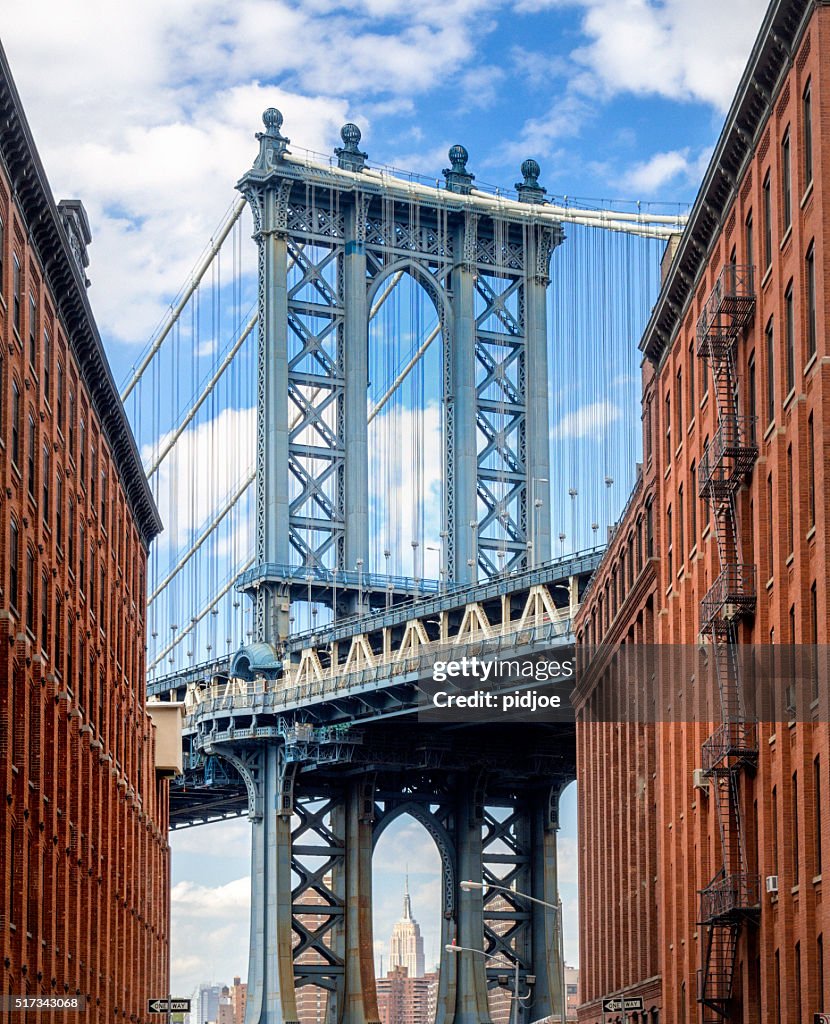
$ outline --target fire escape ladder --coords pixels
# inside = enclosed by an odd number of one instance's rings
[[[742,812],[741,776],[758,761],[756,731],[746,715],[736,648],[739,621],[754,614],[756,598],[755,566],[743,563],[736,496],[758,456],[753,417],[741,415],[735,352],[736,340],[755,314],[754,267],[725,264],[697,323],[697,352],[711,367],[718,426],[699,463],[699,490],[712,509],[720,572],[701,602],[700,633],[710,641],[720,703],[721,720],[702,748],[703,769],[709,778],[722,850],[721,870],[700,894],[700,923],[706,930],[698,992],[703,1024],[715,1024],[729,1017],[739,938],[742,924],[757,917],[760,901],[758,877],[749,874]]]

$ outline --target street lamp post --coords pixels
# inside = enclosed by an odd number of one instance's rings
[[[358,590],[359,594],[358,609],[358,614],[361,618],[364,614],[363,609],[363,567],[364,561],[361,557],[356,560],[356,567],[358,574]]]
[[[553,911],[557,914],[558,930],[558,949],[560,965],[560,1002],[561,1024],[566,1024],[566,1000],[565,967],[563,941],[563,922],[561,898],[554,904],[514,889],[496,884],[466,880],[460,883],[460,888],[464,891],[491,889],[504,892],[542,906]]]
[[[519,961],[517,956],[514,961],[514,985],[511,997],[512,1009],[511,1014],[512,1024],[518,1024],[518,1009],[520,1001],[526,1001],[533,995],[531,990],[524,996],[519,996]],[[455,953],[464,952],[468,952],[477,954],[482,956],[487,960],[494,960],[503,966],[503,962],[498,957],[481,950],[471,947],[460,946],[452,944],[446,944],[445,949],[449,952]]]

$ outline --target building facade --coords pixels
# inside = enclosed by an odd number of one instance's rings
[[[626,1019],[653,1022],[802,1022],[830,1006],[826,945],[830,920],[822,895],[822,868],[830,850],[827,699],[828,457],[830,453],[830,375],[827,229],[830,171],[830,7],[805,0],[776,0],[768,10],[685,231],[666,261],[664,284],[643,338],[643,461],[634,490],[575,622],[582,663],[577,696],[581,927],[580,1022],[602,1022],[601,999],[621,992],[644,998],[645,1012]],[[747,704],[773,691],[769,673],[747,680],[748,650],[759,659],[782,646],[808,652],[809,670],[782,679],[794,696],[755,723]],[[656,649],[693,662],[692,675],[656,671]]]
[[[89,228],[80,202],[54,202],[5,58],[0,49],[0,551],[0,819],[0,982],[4,994],[77,998],[83,1007],[77,1021],[147,1021],[147,999],[167,993],[169,953],[167,782],[156,773],[154,727],[144,700],[144,614],[147,547],[161,527],[88,303],[85,273]],[[54,1014],[35,1012],[26,1019],[55,1019]]]
[[[377,979],[378,1010],[382,1024],[431,1024],[434,1019],[438,977],[435,973],[426,974],[416,977],[410,977],[406,967],[397,966],[390,969],[385,977]]]

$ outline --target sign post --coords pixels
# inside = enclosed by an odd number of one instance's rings
[[[189,1013],[191,1010],[191,1000],[188,998],[176,998],[168,996],[148,1000],[148,1013],[153,1014],[166,1014],[169,1023],[171,1013]]]
[[[643,1012],[644,1008],[644,1001],[642,997],[635,997],[615,996],[603,1000],[602,1005],[603,1019],[606,1013],[622,1013],[624,1020],[631,1012]]]

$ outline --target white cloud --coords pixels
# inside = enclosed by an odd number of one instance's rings
[[[554,428],[552,433],[553,439],[601,439],[613,423],[621,419],[623,414],[619,407],[608,401],[601,401],[588,404],[572,412],[565,414]]]
[[[38,32],[32,33],[30,4],[10,0],[0,13],[0,29],[40,152],[58,197],[78,196],[85,202],[93,230],[91,299],[104,334],[115,340],[144,343],[163,313],[167,301],[188,275],[201,248],[234,196],[233,185],[254,158],[261,111],[274,104],[285,114],[285,133],[306,149],[330,151],[353,102],[378,113],[411,104],[411,96],[434,88],[450,66],[461,72],[474,56],[480,34],[490,29],[479,16],[499,0],[435,0],[413,7],[402,0],[353,0],[345,6],[324,0],[301,5],[277,0],[241,0],[230,9],[222,0],[149,0],[139,5],[104,5],[88,0],[69,5],[53,0],[38,5]]]
[[[622,177],[622,186],[633,191],[638,195],[653,195],[669,183],[678,181],[698,185],[702,177],[711,155],[709,147],[694,156],[687,147],[682,149],[656,153],[647,160],[634,165]]]
[[[582,28],[591,41],[574,52],[574,59],[588,69],[608,93],[654,94],[674,99],[703,101],[723,112],[727,109],[767,5],[765,0],[739,0],[726,4],[716,0],[700,0],[692,5],[682,0],[665,0],[655,3],[644,0],[577,0],[577,4],[585,9]]]

